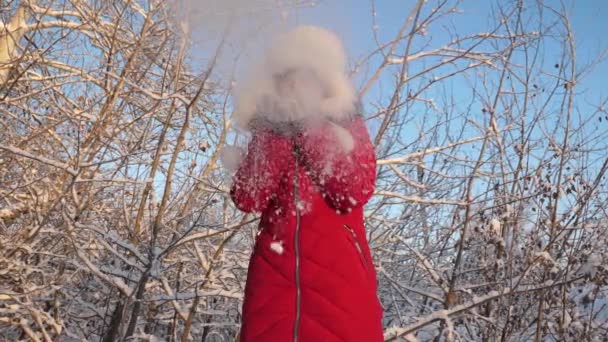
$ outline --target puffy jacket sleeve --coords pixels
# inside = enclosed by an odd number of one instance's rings
[[[309,129],[298,137],[297,145],[299,149],[299,153],[312,179],[320,189],[327,202],[336,209],[342,212],[347,212],[357,207],[365,205],[373,195],[376,177],[376,161],[375,152],[362,117],[358,117],[342,126],[332,126],[334,123],[327,123],[322,126]],[[342,133],[336,130],[337,127]]]
[[[271,200],[275,195],[279,187],[280,181],[282,176],[287,169],[290,160],[293,160],[292,149],[292,143],[288,138],[274,133],[270,130],[265,129],[254,131],[252,140],[249,144],[247,153],[234,176],[230,192],[232,200],[239,209],[245,212],[262,212],[267,208]]]

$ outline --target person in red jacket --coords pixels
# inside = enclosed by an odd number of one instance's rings
[[[361,113],[354,112],[354,102],[346,105],[350,112],[333,115],[326,110],[330,107],[334,109],[355,97],[337,98],[341,91],[325,80],[313,63],[307,63],[284,63],[284,67],[275,68],[272,78],[273,86],[279,97],[287,102],[256,100],[257,106],[246,123],[252,135],[248,150],[233,178],[231,196],[236,206],[244,212],[261,213],[259,231],[249,266],[244,297],[241,341],[327,341],[370,342],[383,341],[382,326],[382,309],[377,296],[377,278],[364,227],[364,207],[374,192],[376,173],[375,153]],[[268,116],[267,112],[294,108],[306,108],[300,113],[284,113]],[[319,106],[300,103],[302,92],[306,103],[313,99]],[[289,36],[290,44],[300,36]],[[314,113],[302,114],[316,109],[322,114]],[[279,103],[287,103],[294,106],[283,106]]]

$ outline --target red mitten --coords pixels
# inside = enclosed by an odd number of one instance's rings
[[[293,144],[288,138],[274,133],[268,129],[260,129],[253,132],[253,138],[249,145],[247,154],[238,169],[234,177],[231,192],[231,196],[236,206],[241,210],[247,212],[262,212],[267,208],[271,200],[275,195],[280,183],[281,178],[289,166],[290,160],[293,160],[292,148]]]
[[[329,204],[340,211],[347,212],[357,207],[364,206],[373,194],[376,175],[376,163],[375,152],[364,122],[362,118],[357,118],[345,124],[345,127],[336,127],[334,123],[327,122],[322,125],[311,128],[299,135],[296,141],[300,155],[314,182],[321,190]]]

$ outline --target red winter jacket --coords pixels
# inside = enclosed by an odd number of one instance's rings
[[[365,233],[363,207],[373,193],[376,173],[376,158],[363,119],[357,118],[344,125],[354,139],[354,149],[348,153],[344,152],[330,123],[311,129],[292,138],[274,134],[269,128],[255,131],[246,156],[235,176],[230,196],[241,211],[262,213],[259,233],[250,262],[245,292],[241,341],[246,342],[322,341],[371,342],[382,341],[382,311],[377,295],[376,275]]]

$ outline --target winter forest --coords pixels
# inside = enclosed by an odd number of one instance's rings
[[[608,333],[608,94],[605,87],[608,59],[607,27],[599,17],[577,18],[573,13],[608,15],[604,1],[542,0],[319,0],[0,0],[0,341],[235,341],[241,326],[244,285],[260,216],[239,212],[230,199],[231,170],[226,146],[246,146],[248,137],[232,121],[236,95],[247,69],[276,35],[303,24],[327,27],[342,39],[348,56],[346,71],[360,100],[377,158],[376,190],[365,208],[365,226],[378,278],[378,296],[383,307],[384,341],[607,341]]]

